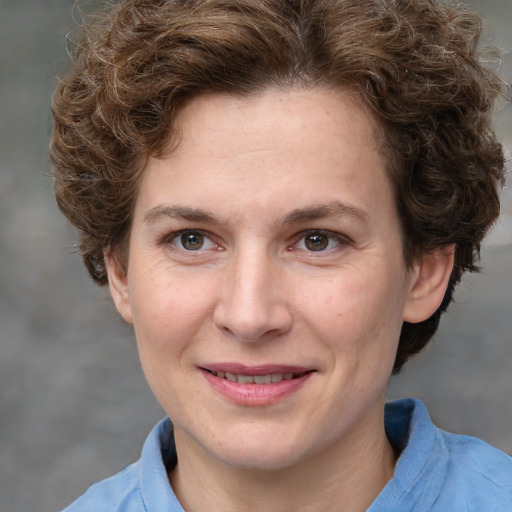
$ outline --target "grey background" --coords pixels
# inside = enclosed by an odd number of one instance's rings
[[[67,64],[64,35],[74,28],[71,0],[0,0],[0,512],[50,511],[62,508],[94,482],[115,472],[136,459],[147,432],[163,414],[146,385],[138,364],[134,340],[129,328],[116,315],[105,290],[93,286],[73,249],[75,235],[55,207],[48,173],[47,144],[51,125],[49,107],[52,90]],[[484,273],[465,280],[434,344],[391,383],[390,397],[417,396],[426,401],[436,422],[448,430],[477,435],[512,454],[512,192],[509,185],[503,196],[504,212],[501,221],[491,235],[483,251]],[[512,1],[476,0],[470,2],[487,20],[484,42],[512,50]],[[497,129],[510,149],[512,122],[510,104],[496,116]],[[500,67],[509,84],[512,80],[512,58],[506,53]]]

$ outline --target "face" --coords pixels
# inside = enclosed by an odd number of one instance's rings
[[[336,92],[314,91],[269,91],[249,99],[216,95],[197,98],[180,114],[177,124],[181,139],[176,149],[165,157],[150,159],[144,172],[134,212],[126,277],[109,265],[111,288],[118,310],[134,325],[143,368],[152,390],[175,425],[177,441],[207,457],[244,468],[282,468],[342,447],[382,430],[382,411],[387,383],[392,370],[401,326],[408,310],[418,273],[404,267],[400,227],[384,160],[376,146],[374,119],[353,100]]]

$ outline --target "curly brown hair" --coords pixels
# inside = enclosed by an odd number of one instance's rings
[[[481,18],[462,6],[453,7],[430,0],[210,0],[123,0],[94,22],[84,24],[70,74],[57,86],[52,105],[55,123],[50,152],[54,170],[56,196],[59,207],[80,232],[79,248],[91,277],[101,285],[107,282],[104,254],[108,250],[126,270],[128,236],[139,180],[148,157],[168,151],[177,112],[191,99],[205,93],[253,94],[269,87],[328,87],[354,91],[382,126],[382,148],[386,156],[402,225],[405,263],[410,266],[419,255],[455,243],[455,263],[446,295],[438,311],[425,322],[403,325],[394,371],[398,372],[407,359],[424,347],[437,329],[439,319],[452,299],[452,294],[464,271],[475,271],[481,241],[500,211],[497,190],[504,173],[503,152],[490,127],[491,107],[503,88],[499,78],[484,66],[476,48],[481,30]]]

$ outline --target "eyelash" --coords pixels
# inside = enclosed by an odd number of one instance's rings
[[[302,251],[309,254],[319,256],[326,253],[330,253],[340,247],[352,245],[352,241],[346,236],[339,233],[327,230],[317,229],[309,229],[301,232],[293,237],[294,242],[288,248],[288,252]],[[215,242],[211,234],[202,230],[186,229],[166,235],[161,242],[165,245],[170,245],[177,250],[189,253],[200,253],[210,249],[222,250],[221,246]],[[183,245],[183,237],[188,235],[202,237],[201,244],[197,249],[186,249]],[[307,247],[307,237],[310,236],[310,242],[318,244],[319,250],[315,250]],[[322,239],[326,241],[326,245],[322,247]],[[181,238],[181,247],[176,244]],[[205,242],[208,247],[204,248]],[[302,243],[303,247],[298,246]],[[316,241],[313,238],[318,237]],[[331,246],[334,242],[334,247]]]
[[[317,253],[317,256],[334,251],[340,247],[352,245],[352,241],[346,236],[339,233],[327,230],[317,229],[309,229],[301,232],[295,238],[296,242],[289,248],[290,252],[301,250],[313,255]],[[306,239],[309,235],[310,238],[317,237],[323,237],[327,238],[327,246],[317,251],[306,248]],[[302,242],[305,247],[301,248],[296,247]],[[328,247],[334,242],[336,245],[333,247]]]
[[[180,250],[187,253],[202,252],[203,246],[204,244],[202,243],[200,247],[195,250],[177,246],[173,242],[181,239],[185,236],[190,235],[197,235],[203,238],[203,242],[206,240],[212,245],[208,249],[217,248],[215,249],[220,250],[220,246],[213,240],[211,235],[205,231],[192,229],[188,229],[175,232],[171,233],[162,238],[162,244],[169,245],[173,246],[176,250]]]

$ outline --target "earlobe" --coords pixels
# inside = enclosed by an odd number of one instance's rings
[[[133,323],[133,317],[131,307],[128,280],[126,273],[120,266],[115,257],[105,251],[105,262],[108,275],[109,289],[116,308],[125,321],[129,323]]]
[[[421,322],[429,318],[438,308],[441,304],[447,288],[454,263],[454,253],[455,249],[454,244],[440,248],[432,253],[425,254],[420,258],[414,269],[410,288],[404,309],[403,320],[410,323],[416,323]]]

